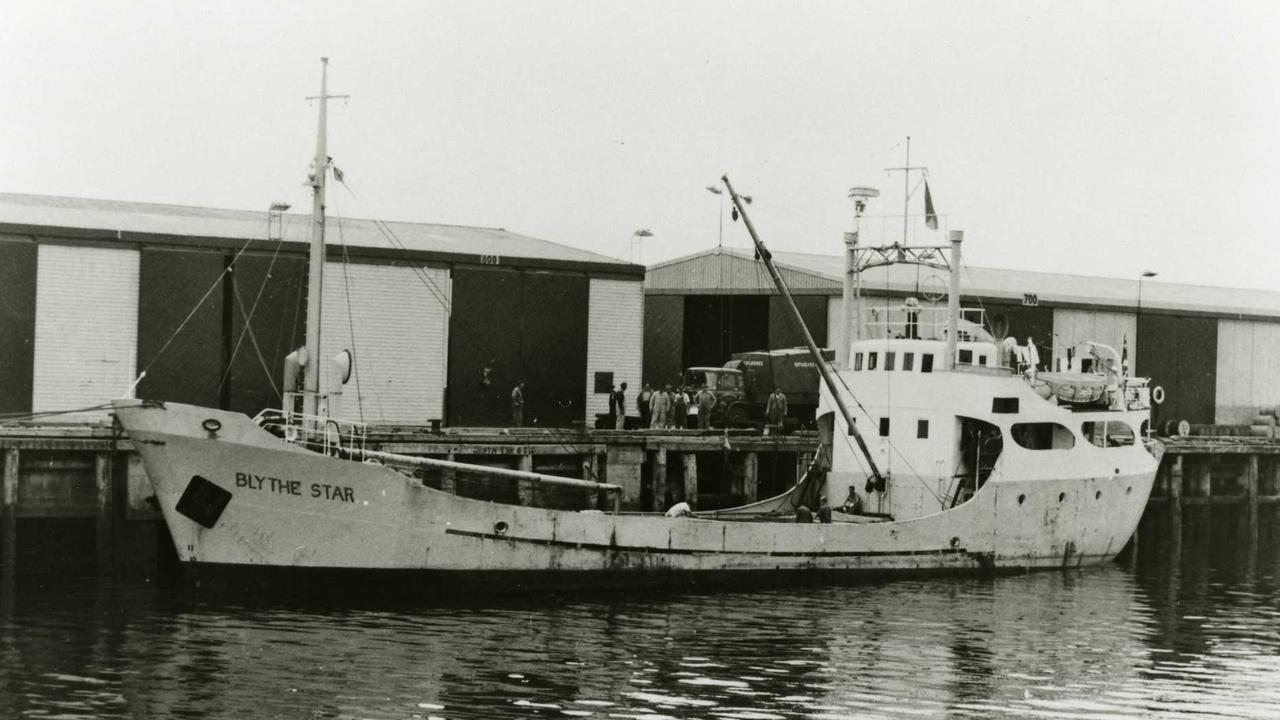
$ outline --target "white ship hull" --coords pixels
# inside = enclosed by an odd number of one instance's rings
[[[1109,561],[1123,548],[1141,518],[1154,479],[1154,467],[1130,474],[1033,480],[991,479],[971,500],[948,510],[897,522],[809,524],[780,521],[746,521],[544,509],[487,502],[441,492],[385,466],[332,458],[306,451],[272,436],[242,415],[184,405],[120,401],[115,412],[144,460],[180,560],[194,567],[293,570],[391,571],[471,577],[555,577],[557,583],[645,584],[733,575],[761,578],[793,572],[856,574],[989,571],[1078,566]],[[197,475],[230,495],[208,528],[180,510],[180,502]],[[205,430],[209,418],[221,425],[217,431]]]

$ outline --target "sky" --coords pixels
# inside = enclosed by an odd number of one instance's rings
[[[884,169],[904,165],[908,135],[911,165],[927,166],[929,188],[943,228],[936,233],[923,229],[921,172],[911,175],[908,232],[911,242],[943,242],[946,229],[964,229],[967,265],[1124,278],[1152,269],[1162,281],[1280,290],[1280,42],[1280,2],[1097,2],[376,2],[32,3],[0,0],[0,191],[257,210],[279,200],[310,207],[303,181],[314,149],[315,107],[322,55],[330,57],[330,92],[351,94],[331,107],[329,151],[351,190],[330,190],[329,211],[348,216],[497,227],[628,259],[635,229],[651,229],[636,258],[648,264],[716,247],[750,245],[743,226],[724,216],[723,200],[704,189],[727,173],[739,191],[754,196],[750,215],[771,250],[838,254],[854,220],[846,189],[859,184],[880,189],[861,225],[865,242],[890,242],[903,237],[904,176]]]

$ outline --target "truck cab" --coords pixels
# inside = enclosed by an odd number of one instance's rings
[[[747,408],[744,402],[744,379],[742,370],[722,367],[690,367],[684,371],[682,388],[690,400],[690,415],[696,414],[697,405],[696,398],[698,393],[705,389],[710,389],[715,393],[717,401],[712,413],[712,423],[717,424],[741,424],[747,422],[748,418]]]

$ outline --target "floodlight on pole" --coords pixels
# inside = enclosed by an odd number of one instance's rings
[[[1138,278],[1138,284],[1137,303],[1135,319],[1135,335],[1140,331],[1143,279],[1150,278],[1157,276],[1157,272],[1148,269],[1141,272]],[[1135,356],[1137,339],[1135,336]]]
[[[642,253],[641,238],[653,237],[653,232],[647,228],[640,228],[633,231],[630,240],[630,261],[634,263],[640,262],[642,258]]]
[[[281,201],[276,201],[269,206],[267,235],[269,240],[278,240],[282,238],[283,230],[283,213],[291,208],[289,203]]]

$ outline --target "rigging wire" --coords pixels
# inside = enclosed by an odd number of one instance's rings
[[[283,233],[277,242],[269,264],[255,297],[252,306],[246,316],[237,284],[233,281],[232,287],[235,302],[245,324],[237,340],[218,386],[218,391],[220,394],[231,373],[234,361],[246,335],[249,335],[252,344],[268,380],[277,396],[281,396],[280,390],[275,381],[254,335],[251,322],[261,300],[283,244]],[[268,222],[268,241],[270,231]]]
[[[247,239],[223,270],[214,280],[202,296],[194,305],[187,315],[143,369],[139,375],[143,375],[148,372],[166,351],[211,294],[220,284],[246,250],[257,239],[252,237]]]
[[[352,368],[355,381],[358,412],[360,418],[360,422],[364,423],[363,402],[363,395],[360,385],[360,368],[363,362],[354,355],[359,346],[355,336],[355,323],[353,317],[351,301],[351,293],[348,270],[349,258],[343,227],[343,219],[340,212],[336,218],[340,245],[342,250],[343,258],[342,267],[344,286],[344,296],[347,313],[347,321],[352,352],[353,366],[357,362],[362,363]],[[382,409],[380,399],[375,395],[380,416],[385,418],[386,416]],[[335,197],[335,206],[339,205]]]
[[[452,305],[449,299],[449,292],[438,285],[423,268],[412,265],[411,269],[427,289],[434,299],[444,310],[447,315],[452,316]],[[409,252],[408,248],[389,224],[379,219],[371,219],[373,226],[391,247]],[[570,436],[568,431],[550,426],[541,426],[562,449],[569,450],[576,439]],[[352,189],[344,178],[337,180],[353,198],[360,202],[364,202]],[[473,346],[473,350],[482,350],[474,337],[464,334],[459,336]],[[344,261],[348,256],[347,245],[343,242]],[[340,237],[342,232],[341,218],[338,219]],[[350,296],[348,292],[348,308],[350,313]],[[356,378],[359,384],[359,374]]]
[[[80,408],[32,412],[6,413],[0,414],[0,424],[18,423],[44,417],[92,412],[112,408],[112,403],[109,402]]]
[[[446,312],[451,314],[452,310],[448,292],[442,288],[420,267],[413,265],[411,269],[423,284],[436,301]],[[389,225],[384,221],[375,218],[370,220],[374,227],[388,243],[393,248],[409,252],[410,250]],[[364,202],[352,189],[345,178],[337,180],[352,197],[359,202]]]

